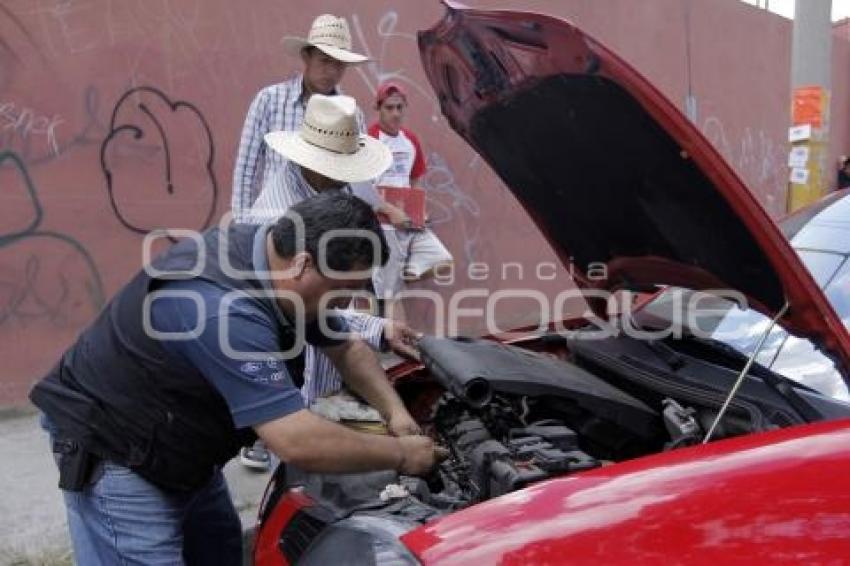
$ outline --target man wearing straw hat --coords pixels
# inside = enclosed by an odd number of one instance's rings
[[[266,224],[273,221],[299,202],[326,191],[336,190],[355,195],[375,206],[380,200],[370,181],[385,171],[393,159],[385,144],[360,132],[357,118],[358,109],[354,99],[345,95],[327,96],[315,93],[307,103],[301,128],[294,132],[279,131],[265,134],[265,142],[282,161],[280,173],[272,178],[244,218],[245,223]],[[342,311],[351,329],[374,348],[388,347],[401,356],[412,358],[417,355],[413,346],[418,334],[404,324],[348,311]],[[305,352],[303,396],[308,406],[318,398],[339,391],[342,384],[341,376],[330,360],[319,350],[308,347]],[[240,451],[240,462],[249,468],[264,469],[270,465],[271,458],[261,441]]]
[[[283,47],[288,54],[300,57],[304,64],[303,72],[284,82],[263,88],[256,96],[248,111],[242,133],[233,175],[232,210],[234,221],[241,222],[261,190],[280,173],[284,161],[278,154],[269,151],[263,143],[263,137],[271,131],[295,131],[301,126],[307,102],[312,94],[338,94],[338,86],[348,66],[367,62],[368,58],[352,51],[351,37],[347,22],[344,18],[324,13],[314,20],[306,38],[288,37],[283,38]],[[359,130],[363,130],[362,117],[359,117]]]
[[[343,95],[327,96],[316,94],[308,102],[302,126],[297,132],[277,131],[265,135],[265,143],[284,160],[281,174],[266,186],[245,218],[248,224],[265,224],[273,220],[301,201],[327,191],[341,191],[353,194],[374,207],[382,201],[370,182],[388,168],[392,161],[391,153],[381,142],[360,132],[357,120],[357,107],[354,99]],[[348,315],[347,319],[353,331],[359,332],[373,347],[379,347],[383,341],[401,356],[415,357],[415,351],[411,345],[418,335],[405,325],[391,322],[375,317]],[[308,404],[322,396],[339,390],[341,383],[339,374],[327,358],[315,350],[307,348],[303,396]]]

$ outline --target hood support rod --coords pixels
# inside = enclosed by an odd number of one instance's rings
[[[778,320],[784,316],[788,310],[790,303],[786,301],[784,305],[774,317],[760,338],[753,352],[750,356],[747,362],[741,371],[711,426],[705,436],[702,442],[704,444],[708,443],[736,394],[743,382],[770,333],[776,324]]]

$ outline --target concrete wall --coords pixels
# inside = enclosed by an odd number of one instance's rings
[[[833,31],[832,72],[830,122],[830,164],[835,164],[839,155],[850,155],[850,18],[834,24]]]
[[[460,276],[450,290],[474,286],[495,290],[519,281],[549,290],[570,285],[564,272],[558,282],[534,281],[533,264],[555,259],[491,171],[447,128],[420,68],[414,33],[437,20],[443,11],[437,2],[255,0],[237,3],[230,0],[7,0],[0,4],[0,217],[0,405],[21,404],[31,383],[45,372],[104,303],[140,266],[143,232],[162,226],[201,229],[213,223],[229,206],[232,166],[244,114],[256,90],[298,70],[298,61],[283,56],[278,42],[283,34],[305,32],[316,12],[333,12],[350,18],[356,48],[373,56],[377,62],[348,72],[342,87],[368,107],[378,81],[391,76],[406,83],[412,93],[412,126],[423,140],[430,167],[426,182],[436,229],[456,256],[462,274],[471,262],[489,262],[493,270],[480,282]],[[732,0],[598,0],[486,2],[467,1],[470,5],[521,7],[564,16],[584,27],[631,62],[682,107],[687,93],[686,38],[691,41],[691,82],[699,126],[741,174],[773,215],[784,209],[789,97],[790,22]],[[833,141],[849,148],[846,109],[848,47],[842,38],[834,55]],[[514,268],[503,279],[501,266],[514,260],[528,267],[521,276]],[[531,309],[517,308],[510,324],[528,320]],[[690,6],[690,34],[685,33],[686,5]],[[479,321],[467,320],[464,329],[476,331]]]

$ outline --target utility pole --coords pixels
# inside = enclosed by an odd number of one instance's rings
[[[792,96],[792,126],[789,132],[789,140],[794,144],[788,162],[792,166],[788,196],[788,210],[792,211],[816,200],[826,192],[833,182],[835,167],[829,160],[829,113],[831,81],[831,51],[832,45],[831,0],[795,0],[795,15],[793,25],[791,78]]]

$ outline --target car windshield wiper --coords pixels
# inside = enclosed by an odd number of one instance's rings
[[[806,399],[799,395],[797,389],[813,390],[786,377],[775,372],[766,366],[756,361],[727,343],[714,339],[686,333],[676,340],[688,341],[722,354],[725,358],[741,364],[738,371],[749,363],[750,367],[748,374],[761,380],[787,402],[800,418],[806,422],[821,420],[822,416]],[[677,351],[662,340],[650,340],[645,342],[648,348],[672,370],[677,372],[684,364],[684,357]],[[642,325],[641,329],[648,329]]]
[[[789,403],[789,404],[805,422],[820,420],[823,416],[805,399],[795,389],[811,390],[804,385],[796,382],[787,377],[775,372],[761,363],[753,361],[751,367],[758,371],[747,372],[751,375],[760,379],[773,390]],[[749,361],[749,357],[732,346],[721,341],[713,339],[687,334],[683,338],[719,352],[732,359],[744,365]]]
[[[801,419],[807,422],[820,420],[824,417],[805,399],[795,390],[802,389],[809,391],[814,390],[779,373],[756,361],[736,348],[722,341],[685,332],[679,339],[694,343],[722,354],[727,359],[741,363],[739,370],[749,364],[751,369],[755,368],[756,372],[747,370],[747,374],[760,379],[788,403]],[[647,340],[646,345],[651,350],[674,371],[678,371],[684,364],[682,355],[662,340]],[[632,326],[646,330],[659,330],[647,325],[638,325],[632,316],[631,321]],[[752,355],[754,359],[757,352]]]
[[[685,363],[682,354],[668,344],[667,341],[684,341],[694,343],[721,354],[726,358],[741,364],[738,370],[750,360],[748,356],[732,346],[724,342],[715,339],[703,337],[683,332],[682,337],[651,340],[646,340],[645,344],[663,361],[673,370],[677,370]],[[759,377],[762,372],[769,373],[773,372],[761,363],[753,361],[752,365],[758,369],[759,374],[752,374]],[[642,330],[657,331],[661,329],[646,325],[637,327]],[[782,376],[777,375],[778,379],[787,379]]]
[[[725,357],[741,364],[741,368],[750,366],[746,374],[759,378],[769,387],[787,402],[800,418],[807,422],[822,420],[822,416],[811,404],[798,393],[796,389],[813,390],[786,377],[755,361],[756,352],[749,356],[730,345],[721,341],[688,333],[684,333],[679,339],[695,343],[719,353]],[[661,340],[646,341],[647,346],[675,372],[685,363],[680,353]],[[632,316],[631,324],[640,328],[652,330],[644,325],[636,325],[636,320]],[[751,372],[752,367],[757,371]]]
[[[721,354],[737,363],[742,364],[738,369],[744,366],[748,361],[750,356],[742,352],[729,344],[719,340],[687,333],[683,333],[681,340],[692,342]],[[762,372],[771,372],[771,370],[759,362],[755,361],[751,365],[758,370],[759,374],[753,374],[758,376]]]

